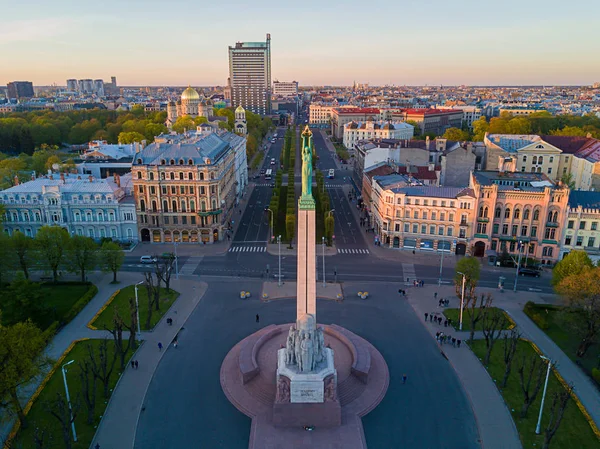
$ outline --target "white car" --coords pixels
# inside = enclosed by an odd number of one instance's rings
[[[157,262],[157,258],[152,256],[144,255],[146,256],[141,256],[140,261],[140,263],[145,264],[150,264],[155,263]]]

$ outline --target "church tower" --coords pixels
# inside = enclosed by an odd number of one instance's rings
[[[234,130],[236,134],[243,135],[247,135],[247,124],[245,112],[244,108],[241,105],[236,108],[235,113],[235,119]]]

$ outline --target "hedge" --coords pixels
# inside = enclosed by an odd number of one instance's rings
[[[66,324],[76,317],[83,309],[94,297],[98,293],[98,289],[95,284],[89,283],[90,286],[88,290],[71,308],[67,314],[63,318],[63,322],[60,324],[62,325]]]

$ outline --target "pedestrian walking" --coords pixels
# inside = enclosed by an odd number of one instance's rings
[[[434,294],[434,299],[437,299],[437,295],[438,295],[436,291]]]
[[[424,315],[425,316],[425,320],[426,322],[428,318],[428,314],[426,311]]]
[[[135,369],[137,370],[139,366],[139,363],[137,359],[135,362]]]
[[[402,383],[405,384],[407,379],[407,375],[405,374],[403,374],[402,379]]]
[[[444,327],[448,327],[448,320],[444,320]]]
[[[460,348],[461,342],[461,340],[459,339],[457,339],[457,347]]]
[[[440,326],[442,322],[442,318],[440,316],[438,319],[439,324]]]
[[[448,326],[452,327],[451,326],[451,322],[452,322],[451,318],[448,318]]]
[[[177,348],[178,344],[178,341],[176,337],[173,342],[174,348]]]
[[[438,330],[435,335],[436,341],[439,341],[440,332]]]
[[[259,323],[260,318],[258,313],[257,315],[256,313],[256,323]]]
[[[132,369],[135,369],[135,363],[132,359],[131,364]]]
[[[158,347],[159,351],[162,351],[163,346],[161,342],[158,342]]]
[[[452,346],[455,347],[456,347],[456,338],[454,337],[452,337]]]

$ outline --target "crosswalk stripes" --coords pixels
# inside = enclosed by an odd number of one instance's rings
[[[198,267],[202,260],[203,260],[203,256],[191,256],[193,257],[188,257],[184,265],[179,267],[179,274],[186,275],[192,275]]]
[[[229,250],[228,252],[266,252],[266,247],[264,246],[249,246],[243,245],[245,246],[232,246]]]
[[[369,250],[367,249],[360,249],[342,248],[338,248],[337,252],[339,253],[337,254],[369,254]]]
[[[404,263],[402,263],[403,275],[403,277],[409,280],[408,282],[413,282],[416,278],[416,274],[414,268],[414,264]]]

